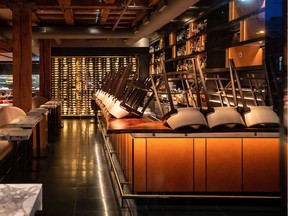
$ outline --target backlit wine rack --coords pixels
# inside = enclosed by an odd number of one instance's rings
[[[52,98],[61,99],[62,101],[62,109],[61,111],[63,116],[86,116],[93,115],[93,111],[91,107],[91,101],[92,95],[97,89],[101,88],[103,81],[108,73],[114,73],[124,66],[131,62],[133,63],[132,71],[135,72],[138,64],[138,56],[122,56],[102,57],[96,56],[98,57],[52,57]]]

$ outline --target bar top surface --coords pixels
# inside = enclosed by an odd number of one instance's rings
[[[9,126],[14,127],[31,128],[36,126],[38,122],[40,122],[41,121],[43,117],[42,116],[32,115],[25,115],[27,116],[22,116],[18,117],[9,123]]]
[[[221,127],[212,129],[206,128],[195,129],[191,127],[187,127],[175,130],[172,129],[163,125],[162,121],[153,120],[145,116],[141,118],[121,118],[123,119],[110,118],[106,123],[107,134],[118,133],[170,133],[174,134],[185,133],[213,133],[217,132],[217,133],[239,132],[279,132],[279,128],[236,128]]]

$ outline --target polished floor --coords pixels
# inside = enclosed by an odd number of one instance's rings
[[[180,199],[176,200],[166,199],[146,199],[130,202],[130,209],[125,205],[120,207],[119,200],[114,192],[111,181],[109,165],[107,163],[103,147],[103,141],[95,123],[91,123],[89,119],[63,119],[63,127],[59,135],[49,144],[48,158],[43,160],[41,164],[42,168],[41,172],[31,172],[28,178],[15,180],[7,176],[3,182],[32,182],[43,183],[43,198],[44,214],[48,216],[116,216],[120,215],[127,216],[131,214],[142,216],[156,216],[160,215],[171,216],[243,216],[280,216],[281,214],[279,201],[271,200],[251,200],[247,201],[243,200],[200,200],[196,199],[192,200],[186,200]]]

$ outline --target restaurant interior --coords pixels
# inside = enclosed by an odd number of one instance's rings
[[[0,0],[0,215],[71,216],[109,215],[130,216],[173,215],[254,216],[287,216],[287,117],[288,113],[287,62],[287,1],[282,0],[85,0]]]

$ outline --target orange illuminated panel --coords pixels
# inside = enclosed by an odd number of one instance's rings
[[[172,32],[174,33],[170,33],[169,36],[169,45],[172,45],[176,43],[176,33]]]
[[[235,47],[232,47],[227,50],[226,65],[228,68],[228,60],[229,58],[233,58],[234,62],[236,67],[262,65],[263,57],[263,51],[261,48],[262,44],[263,46],[263,41],[259,41],[259,42],[252,43],[248,45],[239,46]]]
[[[147,172],[146,165],[146,139],[142,138],[135,138],[134,141],[134,191],[132,192],[146,192],[146,170]]]
[[[119,161],[121,165],[122,168],[123,166],[123,156],[124,158],[123,149],[123,144],[122,146],[123,142],[123,134],[119,134],[119,137],[117,145],[118,145],[118,149],[117,154],[118,152]],[[125,170],[124,171],[125,173]]]
[[[176,54],[176,45],[173,45],[172,48],[172,58],[176,58],[177,57]]]
[[[130,134],[126,134],[125,149],[125,153],[126,157],[125,166],[126,167],[125,170],[126,170],[125,174],[127,178],[129,183],[132,183],[132,138]]]
[[[148,138],[147,141],[147,188],[148,192],[193,192],[193,138]]]
[[[205,157],[206,150],[206,139],[204,138],[195,138],[194,141],[194,191],[197,192],[205,192],[206,190],[206,155]]]
[[[212,192],[242,192],[242,174],[241,151],[241,138],[207,138],[207,191]]]
[[[265,13],[261,13],[259,14],[248,18],[244,20],[244,41],[256,38],[264,37],[265,35]]]
[[[259,0],[255,1],[247,0],[231,0],[229,4],[229,19],[230,21],[238,18],[247,14],[265,7],[265,0]]]
[[[243,141],[243,188],[244,192],[279,192],[279,176],[280,146],[280,142],[278,138],[244,138]]]

